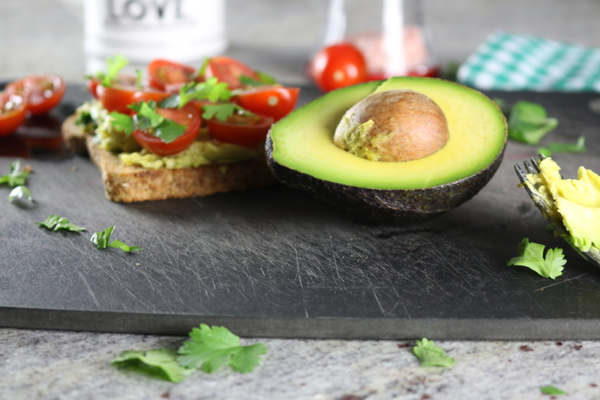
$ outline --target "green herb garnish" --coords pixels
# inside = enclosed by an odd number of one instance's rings
[[[22,185],[14,188],[10,193],[8,197],[9,202],[13,203],[15,202],[22,201],[26,201],[32,203],[33,199],[30,191],[26,186]]]
[[[558,120],[554,118],[548,118],[545,108],[540,104],[524,101],[518,101],[511,109],[508,120],[508,132],[509,138],[526,144],[537,145],[546,134],[558,126]]]
[[[540,388],[541,393],[549,395],[562,395],[567,394],[566,392],[560,389],[550,385]]]
[[[186,127],[177,123],[172,120],[162,116],[156,111],[157,105],[153,100],[148,102],[141,102],[132,104],[127,107],[137,112],[133,117],[122,113],[112,112],[108,115],[112,117],[111,124],[114,128],[127,134],[132,134],[137,128],[163,140],[165,143],[169,143],[184,134]]]
[[[118,54],[113,57],[107,57],[107,73],[105,74],[101,84],[105,86],[109,87],[113,85],[120,71],[128,64],[128,60],[121,54]]]
[[[94,233],[90,239],[90,241],[96,245],[98,249],[115,248],[121,249],[126,252],[141,251],[142,249],[137,246],[130,246],[125,244],[119,240],[110,241],[112,233],[115,228],[114,226],[108,228],[103,231]]]
[[[548,157],[552,156],[552,154],[561,152],[562,153],[570,152],[577,153],[585,152],[588,150],[585,146],[585,136],[580,136],[575,144],[567,143],[551,143],[539,149],[538,153],[544,155]]]
[[[75,232],[84,231],[85,228],[71,223],[67,218],[61,217],[57,215],[51,215],[46,218],[46,220],[42,222],[37,222],[35,223],[43,227],[52,231],[66,230],[68,231]]]
[[[10,162],[9,166],[10,170],[9,174],[4,175],[0,177],[0,185],[5,184],[11,187],[21,186],[25,185],[30,173],[28,167],[21,170],[19,159],[14,161]]]
[[[566,262],[561,248],[548,249],[545,258],[544,253],[545,246],[537,243],[529,242],[529,238],[524,238],[519,244],[517,249],[518,257],[511,258],[506,265],[516,265],[528,267],[543,277],[554,279],[562,274],[563,268]]]
[[[412,350],[415,355],[419,360],[421,366],[427,366],[450,367],[455,363],[455,360],[446,354],[442,348],[435,346],[434,342],[424,338],[421,340],[417,340],[416,343]]]
[[[202,324],[197,328],[193,328],[189,335],[190,339],[181,346],[178,351],[167,349],[144,351],[125,351],[110,362],[117,367],[131,369],[151,376],[176,382],[180,382],[190,373],[197,369],[210,373],[214,372],[228,365],[235,371],[243,373],[251,372],[254,368],[260,364],[261,358],[268,350],[263,343],[258,343],[248,346],[241,346],[239,338],[224,327],[210,326]]]
[[[247,86],[257,86],[272,85],[277,83],[276,79],[270,75],[266,73],[259,71],[255,71],[255,72],[259,79],[254,79],[253,77],[242,75],[239,78],[240,83]]]

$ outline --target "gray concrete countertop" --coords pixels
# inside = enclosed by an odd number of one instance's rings
[[[414,343],[402,341],[351,341],[329,340],[241,339],[245,345],[261,340],[269,350],[260,367],[250,374],[239,374],[226,369],[210,375],[198,371],[181,383],[175,384],[116,369],[109,361],[125,349],[141,350],[165,347],[177,348],[186,338],[118,334],[0,329],[0,399],[313,399],[317,400],[398,399],[542,399],[551,397],[541,394],[540,387],[553,385],[569,393],[563,398],[600,400],[600,341],[475,342],[471,341],[436,341],[457,363],[451,368],[420,367],[410,350]],[[509,0],[501,2],[488,0],[425,1],[425,11],[437,57],[444,64],[462,61],[495,29],[537,34],[553,39],[575,42],[591,46],[600,46],[600,31],[597,24],[600,2],[593,0]],[[70,82],[80,82],[84,72],[82,0],[1,0],[0,5],[0,81],[37,73],[57,73]],[[321,0],[227,0],[227,19],[230,44],[227,54],[240,58],[256,68],[268,71],[283,81],[305,83],[304,66],[319,39],[323,27],[326,4]],[[374,1],[347,1],[350,26],[355,30],[376,29],[380,16]]]

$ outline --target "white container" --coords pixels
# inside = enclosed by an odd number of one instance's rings
[[[86,56],[86,68],[88,73],[105,70],[107,57],[122,53],[130,62],[128,69],[143,68],[154,58],[163,58],[199,67],[204,57],[220,54],[227,48],[225,29],[225,0],[85,0],[85,34],[84,49]]]

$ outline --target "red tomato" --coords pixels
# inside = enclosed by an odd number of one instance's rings
[[[193,67],[178,63],[162,59],[155,59],[148,66],[149,86],[165,91],[165,85],[190,82],[194,80],[194,74],[196,71]]]
[[[12,133],[26,120],[27,106],[27,97],[19,94],[4,92],[0,92],[0,136],[4,136]]]
[[[32,75],[10,84],[6,88],[6,92],[13,93],[22,94],[26,93],[28,97],[28,111],[33,115],[39,115],[47,113],[59,103],[63,96],[66,89],[65,81],[61,77],[54,75],[48,74],[46,75]]]
[[[213,76],[217,78],[221,82],[226,82],[231,90],[242,88],[244,86],[240,81],[240,76],[246,76],[259,81],[259,76],[250,67],[243,63],[230,57],[222,56],[218,56],[216,57],[210,58],[206,66],[204,77],[207,79]]]
[[[158,107],[157,112],[164,117],[172,120],[186,127],[184,134],[180,136],[168,144],[158,137],[149,134],[144,131],[139,130],[135,130],[133,134],[137,142],[143,147],[149,151],[160,156],[167,156],[176,154],[188,148],[194,142],[199,130],[201,122],[201,115],[198,109],[191,105],[187,105],[179,109],[167,109]]]
[[[272,117],[276,122],[291,112],[296,105],[300,90],[299,88],[284,87],[280,85],[273,85],[271,86],[260,86],[251,88],[235,96],[233,100],[237,104],[251,112]]]
[[[129,115],[132,115],[132,110],[126,107],[133,102],[133,96],[140,90],[136,85],[136,77],[125,75],[120,75],[118,81],[111,86],[97,85],[96,92],[98,98],[102,103],[104,107],[109,112],[117,112]]]
[[[152,101],[159,102],[170,96],[169,94],[163,91],[158,90],[149,88],[142,90],[137,90],[132,97],[132,103],[145,102]]]
[[[231,116],[225,121],[219,121],[215,119],[211,119],[207,121],[209,131],[212,136],[216,139],[223,142],[236,144],[252,148],[258,145],[264,141],[269,130],[274,121],[272,117],[255,114],[254,116],[236,115]]]
[[[366,80],[367,74],[366,62],[360,50],[350,43],[341,43],[325,47],[317,53],[311,64],[309,73],[319,88],[326,92],[343,87],[363,82]]]
[[[93,97],[97,99],[98,97],[97,92],[96,94],[97,87],[101,82],[101,80],[97,78],[88,78],[86,81],[86,85],[90,93]]]

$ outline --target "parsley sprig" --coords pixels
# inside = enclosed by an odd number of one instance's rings
[[[421,366],[425,366],[450,367],[456,362],[452,357],[448,356],[444,350],[436,345],[433,341],[424,338],[421,340],[417,340],[416,343],[412,350],[415,355],[419,360]]]
[[[169,143],[184,134],[186,127],[177,123],[170,119],[164,117],[156,111],[157,103],[153,101],[134,103],[127,107],[137,112],[132,116],[116,112],[112,112],[108,115],[112,117],[111,124],[116,129],[129,135],[137,129],[144,131],[161,139],[165,142]]]
[[[107,87],[114,85],[116,79],[119,73],[124,67],[128,65],[128,60],[122,54],[118,54],[113,57],[107,57],[107,70],[106,74],[103,74],[103,78],[101,84]]]
[[[55,231],[64,230],[74,232],[84,231],[85,228],[74,224],[70,222],[67,218],[62,217],[58,215],[50,214],[44,221],[35,223],[51,231]]]
[[[519,244],[517,249],[518,257],[511,258],[506,265],[517,265],[527,267],[536,272],[543,277],[554,279],[562,274],[563,268],[566,262],[561,248],[548,249],[545,258],[544,253],[545,246],[537,243],[530,242],[528,238],[524,238]]]
[[[216,326],[210,327],[202,323],[198,328],[193,328],[189,335],[190,339],[181,346],[178,351],[166,348],[146,351],[138,351],[130,350],[122,353],[110,362],[117,367],[129,369],[144,373],[157,378],[169,380],[175,382],[179,382],[192,372],[199,369],[207,373],[212,373],[228,365],[236,372],[246,373],[251,371],[260,364],[261,358],[268,350],[262,342],[247,346],[240,345],[240,339],[226,328]]]
[[[20,163],[19,159],[14,161],[11,161],[9,165],[10,171],[8,174],[0,176],[0,185],[4,184],[14,188],[14,187],[21,186],[25,185],[30,173],[29,168],[25,168],[21,169]]]
[[[94,233],[90,239],[91,242],[96,245],[98,249],[115,248],[121,249],[126,252],[141,251],[142,249],[137,246],[131,246],[127,245],[120,240],[116,240],[110,241],[112,233],[116,226],[112,226],[102,231]]]

